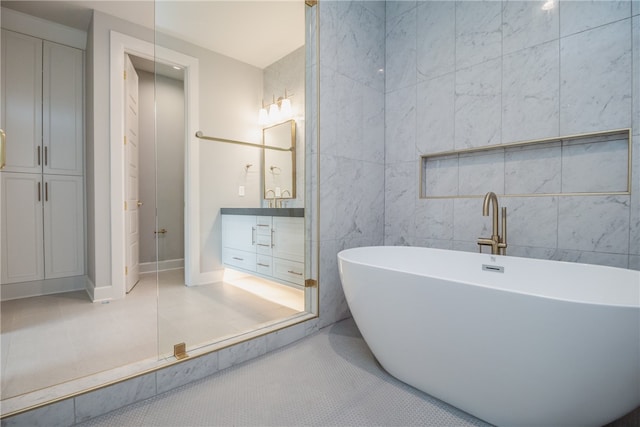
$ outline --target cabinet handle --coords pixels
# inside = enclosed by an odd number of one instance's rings
[[[304,274],[302,273],[297,272],[290,270],[286,271],[291,274],[293,274],[301,276]]]
[[[48,164],[48,148],[46,145],[44,148],[44,165],[47,166]]]
[[[38,187],[37,192],[38,202],[42,201],[41,200],[41,182],[38,182],[37,189]]]
[[[1,129],[0,130],[0,169],[3,169],[6,165],[6,136],[5,132]]]
[[[272,227],[271,232],[271,247],[273,248],[275,246],[274,235],[275,230]]]
[[[255,239],[256,231],[256,227],[252,227],[252,245],[255,245],[256,243],[256,237]]]
[[[270,245],[266,244],[256,244],[259,246],[266,247],[270,247]]]
[[[45,182],[45,202],[48,202],[48,182]]]
[[[241,261],[245,261],[244,260],[243,258],[236,257],[232,257],[232,259]]]
[[[41,165],[41,148],[39,145],[37,148],[37,164],[40,165]]]
[[[267,267],[271,266],[270,265],[259,263],[257,263],[258,266]]]
[[[267,224],[257,224],[258,227],[269,227],[269,225]]]

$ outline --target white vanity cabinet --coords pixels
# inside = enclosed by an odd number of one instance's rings
[[[304,285],[304,217],[281,217],[279,216],[222,214],[222,253],[223,263],[230,267],[256,273],[261,276],[287,284]]]

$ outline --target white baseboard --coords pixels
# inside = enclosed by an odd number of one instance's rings
[[[62,278],[40,280],[34,281],[5,284],[0,287],[0,301],[6,301],[16,299],[67,292],[80,290],[84,290],[91,294],[88,290],[89,286],[87,283],[89,277],[85,276],[74,276]]]
[[[139,263],[139,269],[140,273],[144,273],[169,270],[180,268],[184,268],[184,259],[172,259],[174,260],[169,260],[154,262]]]
[[[94,283],[89,279],[87,279],[87,292],[91,298],[92,302],[100,302],[104,301],[113,300],[113,288],[110,286],[106,286],[96,287]]]
[[[215,283],[223,281],[224,275],[224,269],[223,269],[213,271],[201,273],[198,276],[197,285],[201,285]]]

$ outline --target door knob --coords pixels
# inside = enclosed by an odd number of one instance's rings
[[[137,201],[137,206],[140,207],[143,205],[143,202],[139,201]]]

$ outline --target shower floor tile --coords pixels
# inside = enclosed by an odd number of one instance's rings
[[[173,344],[185,342],[190,349],[222,338],[251,330],[259,325],[289,317],[304,310],[304,291],[258,278],[245,276],[218,283],[193,287],[184,286],[182,269],[160,272],[156,286],[156,273],[141,274],[141,280],[125,298],[104,303],[92,303],[84,291],[71,292],[2,302],[0,306],[1,320],[1,398],[4,399],[97,373],[173,353]]]

